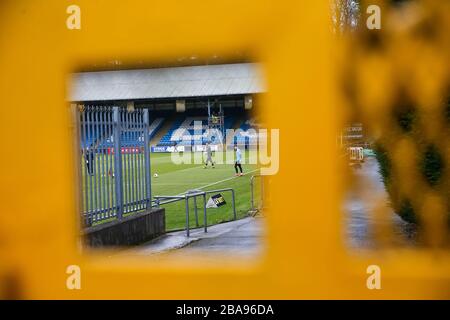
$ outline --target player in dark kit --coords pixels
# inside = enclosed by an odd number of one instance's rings
[[[234,148],[236,156],[235,160],[235,164],[234,166],[236,174],[234,175],[238,176],[242,176],[243,175],[243,171],[241,163],[242,161],[242,156],[241,151],[236,145]],[[238,169],[239,167],[240,172],[239,174]]]
[[[94,163],[95,155],[93,149],[92,151],[92,147],[88,147],[86,151],[85,158],[87,170],[88,174],[92,176],[93,174],[94,176]]]

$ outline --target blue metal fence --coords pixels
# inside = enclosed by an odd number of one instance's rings
[[[85,106],[79,109],[79,137],[81,152],[81,183],[83,220],[86,227],[102,221],[122,218],[126,214],[143,210],[151,207],[151,187],[149,137],[149,115],[147,109],[140,109],[129,111],[123,108],[115,107]]]

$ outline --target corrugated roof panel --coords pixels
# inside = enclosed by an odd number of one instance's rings
[[[77,73],[73,75],[72,80],[70,100],[77,101],[131,100],[136,99],[169,98],[201,96],[243,94],[259,93],[264,91],[264,82],[261,64],[255,63],[242,63],[240,64],[213,65],[186,67],[134,70]]]

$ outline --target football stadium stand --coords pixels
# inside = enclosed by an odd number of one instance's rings
[[[177,116],[172,122],[170,128],[156,145],[164,147],[171,146],[190,146],[209,143],[217,144],[221,144],[225,142],[222,133],[217,129],[208,127],[208,122],[207,117],[193,116]],[[235,134],[231,141],[235,144],[248,146],[255,143],[256,136],[257,125],[253,124],[249,118],[245,117],[241,124],[235,130]],[[113,147],[114,143],[112,135],[112,129],[108,127],[100,132],[90,132],[88,131],[80,133],[86,137],[83,141],[85,141],[87,147],[95,146],[99,148],[106,148]],[[121,134],[121,139],[123,147],[130,147],[135,146],[144,141],[141,131],[128,131]],[[165,121],[170,121],[163,117],[158,117],[153,120],[150,125],[149,139],[155,136]],[[225,116],[225,130],[232,129],[235,121],[235,116]]]
[[[256,124],[254,119],[251,119],[247,118],[236,131],[234,138],[234,144],[247,146],[249,145],[256,144],[256,139],[257,139],[256,135],[256,131],[258,127]]]
[[[217,129],[212,129],[208,127],[208,117],[191,116],[183,118],[178,118],[174,123],[172,127],[162,138],[158,145],[161,146],[184,145],[205,144],[206,142],[217,143],[223,143],[223,137],[221,132]],[[225,130],[231,129],[234,120],[233,116],[225,116]]]
[[[84,141],[82,148],[88,147],[107,148],[112,148],[114,144],[112,134],[112,129],[110,126],[106,126],[100,132],[100,129],[90,131],[88,124],[84,130],[81,134],[83,137],[82,141]],[[135,146],[144,141],[144,139],[140,131],[133,132],[128,131],[122,133],[121,136],[122,145],[125,147],[130,147]],[[152,121],[149,127],[149,140],[153,137],[161,127],[165,119],[160,116]]]
[[[233,144],[248,145],[252,143],[255,132],[254,122],[250,117],[253,107],[253,99],[265,91],[260,65],[256,63],[237,63],[230,64],[131,70],[74,73],[70,101],[81,106],[117,106],[132,110],[144,108],[149,111],[150,121],[149,137],[152,143],[160,152],[172,146],[181,146],[188,147],[209,142],[215,144]],[[105,128],[99,132],[89,132],[89,124],[83,137],[86,147],[105,148],[113,147],[112,128]],[[122,147],[131,147],[140,145],[144,140],[141,130],[134,132],[128,128],[121,136]],[[223,137],[228,129],[239,129],[234,137]],[[91,121],[95,124],[96,119],[86,119]]]

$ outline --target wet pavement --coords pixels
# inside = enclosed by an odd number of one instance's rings
[[[121,254],[136,256],[153,256],[154,259],[161,260],[170,258],[187,257],[195,256],[197,258],[201,258],[203,262],[217,262],[219,257],[230,257],[252,261],[263,253],[264,233],[264,219],[260,217],[250,217],[239,220],[210,226],[207,233],[201,228],[191,230],[189,239],[186,235],[185,231],[173,232],[167,234],[151,242],[129,250]]]
[[[347,244],[352,248],[375,248],[381,245],[380,241],[374,237],[376,231],[384,226],[388,227],[389,241],[388,245],[416,246],[417,231],[415,225],[404,221],[393,211],[389,204],[388,196],[385,190],[379,170],[379,165],[375,158],[369,156],[365,161],[360,168],[352,168],[354,176],[359,182],[357,189],[349,192],[344,204],[345,224],[345,235]],[[384,206],[384,215],[375,217],[376,206]]]

